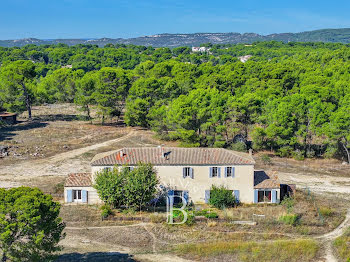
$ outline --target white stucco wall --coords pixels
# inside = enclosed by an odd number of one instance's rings
[[[96,190],[92,187],[65,187],[64,190],[64,199],[66,204],[67,202],[67,190],[86,190],[88,193],[87,197],[88,201],[87,203],[76,202],[72,202],[68,204],[102,204],[102,202],[99,197]]]
[[[185,166],[193,168],[194,173],[194,177],[193,179],[189,177],[183,178],[183,166],[154,166],[161,184],[174,190],[185,190],[189,191],[189,200],[195,203],[204,203],[205,199],[205,190],[210,190],[212,185],[218,185],[216,186],[224,185],[230,190],[239,190],[240,200],[243,203],[253,203],[254,199],[254,165],[227,165],[235,167],[235,176],[225,178],[224,173],[225,165],[201,165],[199,166]],[[209,167],[221,167],[221,178],[216,177],[210,178],[209,175]],[[98,171],[102,170],[105,166],[92,166],[92,173],[94,174]]]

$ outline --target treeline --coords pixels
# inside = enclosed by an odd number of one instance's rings
[[[123,112],[125,121],[129,126],[142,126],[152,129],[165,139],[177,139],[187,146],[229,147],[237,149],[237,144],[233,143],[235,136],[240,134],[253,141],[252,145],[255,150],[271,150],[282,156],[293,156],[299,159],[306,157],[342,157],[349,162],[350,136],[350,46],[340,44],[263,42],[250,45],[206,45],[210,50],[203,53],[194,53],[187,47],[155,49],[151,47],[111,45],[101,48],[91,45],[80,45],[69,47],[64,45],[44,46],[29,45],[22,48],[0,48],[0,106],[11,111],[29,110],[33,104],[68,102],[74,102],[81,106],[88,116],[92,105],[97,107],[102,119],[114,117],[119,117]],[[240,62],[237,56],[252,55],[251,59],[245,63]]]

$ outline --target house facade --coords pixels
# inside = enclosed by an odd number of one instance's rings
[[[279,180],[266,176],[257,178],[257,173],[254,169],[255,162],[252,156],[249,154],[218,148],[193,148],[161,147],[138,147],[136,148],[124,148],[109,154],[104,154],[104,156],[96,156],[91,163],[92,173],[78,178],[76,174],[69,175],[65,186],[65,198],[66,202],[96,204],[101,203],[97,195],[96,190],[92,187],[96,176],[99,172],[105,169],[120,168],[126,167],[131,168],[136,168],[139,162],[152,164],[157,173],[161,186],[167,189],[168,195],[180,196],[193,203],[208,203],[210,196],[210,190],[212,185],[223,186],[232,191],[237,201],[244,203],[258,203],[263,202],[278,203],[280,198]],[[85,181],[83,184],[79,181]],[[79,186],[82,184],[86,186]]]

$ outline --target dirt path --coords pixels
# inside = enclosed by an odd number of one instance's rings
[[[103,243],[104,247],[109,251],[105,251],[103,255],[100,254],[95,256],[99,259],[109,253],[113,256],[114,259],[121,259],[127,255],[138,261],[166,262],[189,262],[192,260],[187,260],[172,254],[158,253],[156,249],[156,245],[159,241],[151,230],[146,227],[151,223],[139,223],[137,224],[126,225],[112,226],[102,226],[94,227],[96,226],[86,227],[85,226],[79,227],[66,227],[65,229],[67,236],[61,243],[64,247],[70,248],[74,247],[79,249],[81,244],[85,245],[85,249],[99,249],[101,243],[95,239],[81,238],[74,235],[69,234],[71,230],[82,230],[105,229],[127,228],[134,227],[143,227],[148,233],[152,239],[152,253],[144,253],[135,251],[133,248],[126,247],[113,244],[114,245]],[[64,259],[66,255],[62,255],[62,259]],[[94,259],[93,257],[90,259]]]
[[[324,257],[326,261],[331,262],[336,262],[338,261],[333,252],[332,246],[332,242],[338,237],[342,235],[350,225],[350,209],[348,209],[346,216],[344,220],[337,228],[330,232],[316,237],[314,238],[324,243],[325,251],[325,255]]]
[[[277,174],[281,182],[288,184],[296,184],[298,188],[309,188],[312,192],[319,193],[329,193],[336,194],[334,193],[342,194],[345,198],[350,199],[350,177],[341,177],[326,175],[312,175],[297,173],[293,173],[279,172],[278,170]]]
[[[69,173],[80,172],[90,172],[90,168],[89,161],[85,161],[80,159],[74,159],[77,157],[87,152],[112,145],[116,143],[120,142],[133,136],[138,132],[132,131],[127,134],[123,136],[116,139],[109,140],[104,142],[81,148],[73,150],[58,154],[52,157],[45,159],[33,160],[11,165],[3,166],[0,169],[0,176],[9,177],[13,178],[16,177],[22,177],[25,179],[29,179],[42,176],[63,176]]]

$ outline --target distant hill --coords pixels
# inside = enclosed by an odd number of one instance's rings
[[[232,43],[251,43],[257,41],[271,41],[271,40],[287,42],[291,41],[296,42],[315,42],[350,43],[350,28],[346,28],[342,29],[326,29],[296,33],[284,33],[265,35],[261,35],[253,33],[246,33],[242,34],[238,33],[205,33],[183,34],[162,34],[125,39],[121,38],[113,39],[109,38],[93,39],[62,39],[44,40],[32,38],[13,40],[0,40],[0,46],[7,47],[11,47],[16,46],[20,47],[29,44],[41,45],[44,44],[54,44],[61,43],[69,45],[84,44],[95,44],[101,46],[103,46],[109,43],[114,44],[129,44],[160,47],[195,46],[205,43],[221,44]]]

